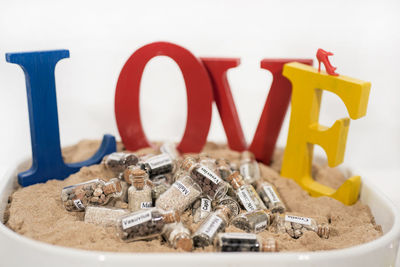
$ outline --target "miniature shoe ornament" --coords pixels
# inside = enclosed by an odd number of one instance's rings
[[[320,72],[321,62],[324,64],[326,71],[329,75],[335,76],[339,76],[339,74],[334,71],[338,68],[332,66],[330,62],[328,57],[332,55],[333,55],[333,53],[326,51],[320,48],[319,48],[316,55],[319,65],[318,71]]]

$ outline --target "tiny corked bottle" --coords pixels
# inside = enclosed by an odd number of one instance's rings
[[[175,144],[171,142],[164,142],[160,147],[160,151],[161,153],[169,155],[171,159],[176,160],[177,160],[180,158],[180,154],[178,150],[177,149]]]
[[[194,202],[192,209],[193,220],[195,224],[203,220],[208,217],[212,210],[212,202],[207,197],[203,197]]]
[[[255,159],[254,154],[249,151],[245,151],[241,153],[240,169],[240,173],[247,184],[254,184],[260,177],[260,170],[257,162]]]
[[[214,247],[216,252],[277,252],[277,244],[275,239],[271,237],[267,238],[268,239],[262,241],[258,236],[254,234],[244,233],[219,233],[216,238]]]
[[[274,213],[278,212],[279,213],[283,213],[287,210],[284,204],[275,187],[271,184],[265,181],[261,181],[261,178],[257,183],[257,188],[256,190],[259,195],[268,209],[272,211]]]
[[[217,159],[216,162],[217,170],[221,178],[225,181],[227,181],[227,177],[232,174],[232,171],[228,160],[224,159]]]
[[[131,153],[119,152],[115,152],[103,158],[103,163],[107,168],[111,170],[116,174],[123,172],[128,166],[137,164],[138,162],[138,158],[135,154]]]
[[[120,198],[122,195],[122,187],[118,178],[114,178],[107,182],[100,179],[96,179],[86,182],[65,187],[63,189],[61,193],[61,199],[67,211],[84,211],[86,206],[91,205],[96,206],[105,205],[113,198]]]
[[[140,169],[135,169],[137,170],[132,171],[131,175],[132,181],[132,186],[129,187],[128,192],[128,206],[130,211],[136,211],[142,209],[147,209],[152,207],[152,191],[150,187],[145,183],[148,179],[148,175],[145,171]]]
[[[163,234],[164,239],[167,241],[170,246],[176,249],[181,249],[188,252],[192,251],[193,247],[193,242],[191,236],[190,230],[184,226],[181,222],[178,223],[168,224],[165,226],[165,230]]]
[[[162,153],[158,155],[150,157],[145,159],[142,164],[142,168],[146,170],[151,178],[158,175],[175,172],[176,166],[175,161],[167,154]]]
[[[219,199],[223,197],[226,193],[228,189],[228,185],[216,174],[211,170],[205,166],[201,164],[196,162],[193,158],[187,157],[182,161],[181,168],[182,170],[186,171],[201,188],[204,195],[208,196],[211,200],[215,199]]]
[[[117,235],[123,240],[128,242],[132,241],[150,239],[161,235],[164,231],[164,226],[168,224],[174,223],[180,221],[180,217],[178,213],[174,211],[165,211],[155,208],[147,210],[142,210],[120,217],[117,223]]]
[[[195,246],[198,247],[204,247],[213,244],[215,237],[218,233],[224,231],[228,224],[231,217],[231,211],[228,207],[224,206],[218,206],[215,211],[210,214],[200,225],[194,234],[192,238]]]
[[[263,231],[268,228],[271,224],[274,217],[272,213],[268,210],[254,210],[256,211],[251,211],[244,213],[241,214],[232,219],[231,224],[238,228],[247,232],[256,233]]]
[[[266,209],[266,208],[263,202],[257,193],[252,185],[248,184],[245,183],[242,177],[238,172],[235,172],[227,178],[229,180],[231,185],[235,191],[240,202],[247,211],[250,211],[262,209]]]
[[[291,237],[296,239],[303,235],[304,231],[313,231],[322,238],[329,239],[330,229],[327,224],[318,224],[315,220],[311,218],[298,216],[289,214],[277,214],[273,224],[277,232],[288,233]]]
[[[165,210],[173,210],[177,211],[181,214],[201,195],[202,191],[200,186],[196,183],[193,180],[189,175],[183,173],[163,194],[162,193],[156,201],[156,207]]]

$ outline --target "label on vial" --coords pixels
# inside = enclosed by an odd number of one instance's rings
[[[310,218],[297,216],[291,215],[285,215],[285,221],[290,222],[296,223],[304,225],[311,225],[311,220]]]
[[[256,234],[258,232],[260,232],[266,229],[267,227],[267,221],[263,221],[258,223],[255,225],[255,230]]]
[[[212,216],[209,221],[208,219],[202,227],[203,229],[202,233],[203,233],[209,237],[212,238],[223,222],[224,221],[220,218],[216,216]]]
[[[122,220],[122,226],[123,230],[130,228],[134,226],[142,223],[151,220],[151,211],[141,213],[132,215],[123,219]]]
[[[156,169],[163,166],[172,164],[172,160],[171,159],[168,155],[164,154],[160,154],[162,155],[155,156],[151,158],[148,159],[147,162],[149,165],[151,169]]]
[[[277,195],[275,191],[272,186],[263,186],[263,189],[266,194],[267,195],[269,199],[272,203],[273,204],[280,202],[280,200]]]
[[[234,239],[241,239],[252,240],[256,240],[257,238],[258,237],[254,234],[248,233],[223,233],[222,235],[221,233],[221,238]]]
[[[219,178],[217,174],[216,174],[211,170],[208,168],[204,166],[200,166],[197,170],[197,172],[198,172],[204,176],[208,179],[215,184],[219,184],[222,181],[221,178]]]
[[[209,212],[211,211],[211,201],[207,198],[201,198],[201,210]]]
[[[251,211],[256,210],[256,205],[252,198],[251,197],[249,193],[246,189],[239,189],[238,193],[237,194],[241,202],[247,211]]]
[[[83,204],[80,199],[75,199],[77,200],[73,200],[74,205],[75,205],[78,210],[84,210],[85,208]]]
[[[179,181],[177,181],[172,185],[175,187],[185,196],[187,196],[190,192],[190,191],[184,184]]]
[[[240,166],[240,174],[245,178],[247,178],[251,176],[250,171],[250,164],[247,163]]]
[[[143,209],[153,208],[152,207],[152,202],[141,202],[140,208]]]

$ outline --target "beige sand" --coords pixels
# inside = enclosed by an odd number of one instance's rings
[[[113,227],[104,227],[83,223],[84,212],[67,212],[62,205],[60,198],[60,192],[63,187],[96,178],[101,178],[107,180],[114,175],[100,165],[95,165],[90,167],[84,167],[80,171],[63,181],[51,180],[44,184],[39,184],[19,189],[13,193],[6,218],[6,225],[16,232],[30,238],[56,245],[92,250],[130,252],[175,252],[160,239],[125,243],[119,240]],[[308,251],[338,249],[352,246],[371,241],[382,235],[381,227],[376,224],[368,206],[364,205],[359,202],[352,206],[346,206],[335,200],[327,197],[315,198],[311,197],[292,180],[280,177],[277,171],[279,171],[282,151],[276,151],[271,168],[261,164],[262,177],[276,186],[289,211],[317,219],[318,223],[330,223],[331,235],[329,239],[320,239],[315,232],[306,232],[303,236],[296,240],[285,234],[275,234],[265,231],[258,235],[262,237],[274,236],[277,240],[280,251]],[[63,149],[65,161],[70,162],[87,159],[99,146],[99,141],[82,141],[77,145]],[[333,187],[337,187],[346,179],[339,171],[322,165],[313,167],[313,172],[316,178],[320,182]],[[239,153],[229,150],[226,146],[210,143],[205,147],[204,151],[216,158],[224,157],[232,161],[238,161]],[[192,219],[188,211],[182,218],[184,223],[191,224],[190,229],[194,230],[197,226],[191,223]],[[212,246],[205,249],[196,249],[195,252],[212,251]],[[241,232],[237,228],[230,226],[227,231]],[[146,153],[154,151],[149,148],[137,152]]]

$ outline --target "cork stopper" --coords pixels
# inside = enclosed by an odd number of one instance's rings
[[[179,248],[183,250],[188,252],[192,251],[193,247],[193,242],[190,236],[183,234],[179,234],[174,238],[174,242],[175,246],[177,249]]]
[[[196,160],[195,159],[191,157],[188,157],[184,159],[181,164],[181,169],[186,170],[184,171],[190,172],[191,168],[196,164]]]
[[[252,152],[248,151],[243,151],[241,155],[241,159],[244,160],[254,160],[255,158],[254,154]]]
[[[181,221],[180,220],[180,216],[178,212],[179,211],[174,211],[167,213],[163,216],[164,218],[164,222],[167,224],[177,222]]]
[[[274,252],[278,251],[277,244],[276,240],[272,237],[268,237],[267,239],[262,242],[261,247],[262,252]]]
[[[103,185],[103,192],[107,195],[122,191],[122,187],[120,181],[116,181],[105,185],[104,187]]]
[[[135,170],[140,169],[140,167],[135,165],[131,165],[133,166],[128,166],[125,170],[123,174],[123,177],[125,181],[129,184],[132,184],[132,174]]]
[[[242,177],[238,171],[233,172],[231,175],[227,177],[227,179],[233,188],[236,190],[245,184],[245,183]]]
[[[322,225],[318,225],[317,234],[322,238],[328,239],[330,234],[330,228],[329,226],[325,224],[320,224]]]
[[[138,168],[131,171],[130,178],[132,181],[132,185],[138,190],[142,190],[145,184],[145,181],[148,175],[147,174],[144,170]]]

